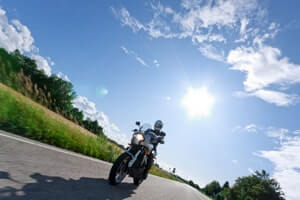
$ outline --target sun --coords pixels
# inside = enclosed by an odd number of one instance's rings
[[[199,118],[209,116],[211,112],[212,108],[215,103],[215,98],[208,92],[207,88],[203,87],[201,88],[188,88],[187,92],[184,97],[182,101],[183,108],[184,107],[187,111],[189,116],[193,118]]]

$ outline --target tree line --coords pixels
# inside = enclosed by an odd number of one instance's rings
[[[102,127],[98,123],[98,121],[87,118],[85,120],[83,113],[79,109],[74,107],[72,103],[76,96],[72,83],[64,80],[56,75],[47,76],[43,71],[38,69],[35,60],[21,54],[19,50],[10,53],[0,47],[0,82],[12,88],[53,111],[62,115],[66,118],[72,121],[97,135],[104,135]]]
[[[237,178],[235,182],[231,188],[228,180],[221,186],[219,182],[215,180],[208,184],[204,188],[200,188],[197,184],[193,183],[193,181],[189,181],[188,184],[195,188],[204,193],[208,196],[215,200],[284,200],[284,194],[279,184],[275,179],[271,178],[269,174],[264,170],[260,171],[262,172],[257,171],[251,175]]]

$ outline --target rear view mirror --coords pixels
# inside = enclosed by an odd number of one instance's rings
[[[140,121],[136,121],[136,125],[139,126],[140,126]]]

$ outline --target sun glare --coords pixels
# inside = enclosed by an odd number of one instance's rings
[[[208,92],[207,88],[203,87],[201,88],[188,88],[187,92],[182,101],[182,104],[187,111],[190,117],[194,118],[198,118],[208,116],[211,112],[213,106],[215,102],[215,98]]]

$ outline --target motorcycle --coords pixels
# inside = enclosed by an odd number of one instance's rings
[[[144,175],[146,168],[147,164],[149,161],[149,155],[156,156],[156,152],[155,148],[158,143],[164,143],[162,136],[157,136],[152,130],[150,124],[144,124],[141,126],[140,122],[135,122],[139,129],[134,129],[131,141],[129,145],[130,146],[126,148],[125,152],[120,155],[114,163],[110,171],[109,176],[109,183],[112,185],[116,185],[122,182],[127,175],[133,178],[133,181],[136,186],[140,185],[144,179]]]

